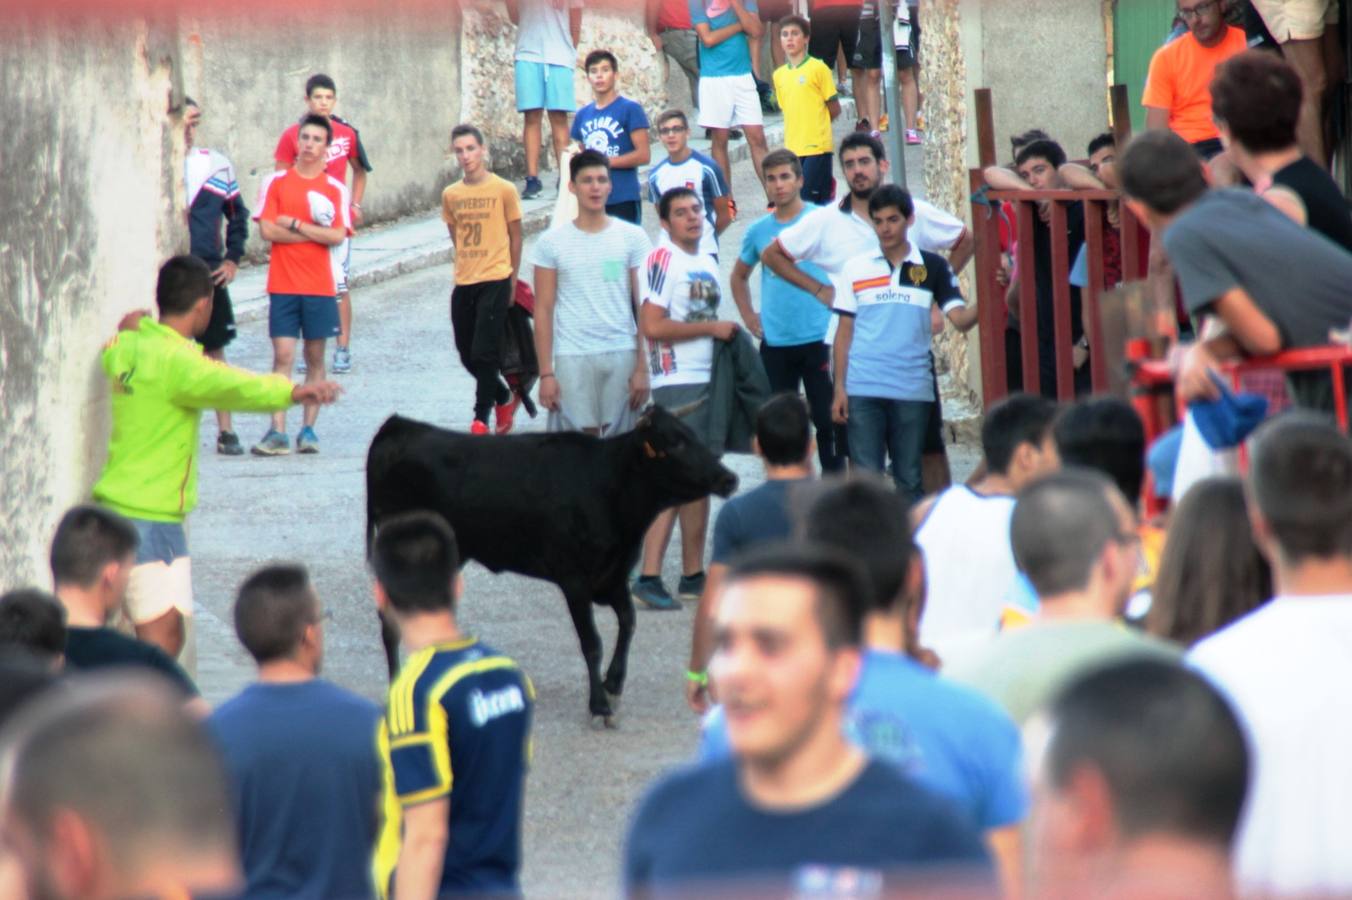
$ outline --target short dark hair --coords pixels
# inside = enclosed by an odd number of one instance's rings
[[[1015,161],[1016,166],[1022,166],[1031,159],[1036,158],[1044,159],[1055,168],[1060,168],[1067,160],[1067,155],[1059,143],[1050,139],[1038,139],[1023,146],[1016,154]]]
[[[1051,596],[1085,588],[1105,546],[1119,535],[1120,525],[1118,515],[1108,498],[1114,487],[1105,476],[1090,470],[1069,468],[1040,479],[1019,492],[1011,518],[1010,535],[1012,551],[1019,568],[1030,580],[1039,596]]]
[[[573,155],[569,162],[570,180],[575,181],[582,170],[589,168],[602,168],[609,172],[610,164],[608,157],[604,154],[592,149],[585,149]]]
[[[795,26],[799,28],[805,37],[811,37],[811,27],[809,21],[802,16],[794,14],[785,16],[778,21],[775,27],[776,35],[780,34],[784,28],[791,26]]]
[[[64,654],[66,643],[66,613],[59,601],[46,591],[31,587],[12,590],[0,596],[0,648],[18,649],[49,663]]]
[[[485,146],[485,139],[480,129],[474,125],[469,123],[462,123],[453,127],[451,134],[451,141],[452,145],[457,139],[464,137],[472,137],[481,146]]]
[[[268,566],[250,575],[239,588],[234,608],[234,624],[236,633],[242,645],[259,664],[287,658],[294,654],[302,639],[306,628],[318,621],[320,609],[305,566],[295,564],[277,564]]]
[[[437,513],[419,510],[392,517],[379,523],[373,547],[372,564],[375,576],[396,612],[407,613],[446,611],[454,608],[453,584],[461,563],[456,538],[448,523]]]
[[[202,298],[214,296],[215,285],[212,280],[210,268],[199,258],[189,255],[181,255],[170,258],[162,265],[158,274],[156,288],[156,304],[161,315],[181,315],[189,312]]]
[[[1040,445],[1050,432],[1057,413],[1057,405],[1045,397],[1015,392],[995,405],[986,413],[981,432],[982,450],[988,470],[997,476],[1006,474],[1019,446],[1025,444]]]
[[[332,124],[328,118],[314,113],[308,113],[301,120],[298,127],[298,132],[309,126],[322,127],[326,134],[326,145],[332,142],[333,133]]]
[[[1139,502],[1145,471],[1146,434],[1141,418],[1134,408],[1124,400],[1111,396],[1098,396],[1079,401],[1064,411],[1056,421],[1054,433],[1059,455],[1064,464],[1097,470],[1110,477],[1134,509]]]
[[[1022,148],[1037,141],[1052,140],[1050,135],[1045,129],[1035,128],[1010,137],[1011,155],[1016,156]]]
[[[886,208],[895,208],[902,214],[903,218],[908,219],[913,215],[915,210],[914,202],[908,191],[894,184],[881,184],[870,197],[868,205],[869,216]]]
[[[1255,153],[1283,150],[1297,143],[1297,126],[1302,99],[1302,84],[1294,68],[1278,55],[1258,50],[1249,50],[1228,59],[1217,68],[1210,86],[1213,117],[1227,127],[1233,137],[1243,148]]]
[[[1087,155],[1091,156],[1100,150],[1109,147],[1115,147],[1116,143],[1116,136],[1111,132],[1103,132],[1091,139],[1087,147]]]
[[[876,477],[854,477],[849,480],[834,480],[823,484],[809,500],[799,519],[799,532],[804,539],[836,548],[861,564],[871,587],[867,609],[885,611],[910,598],[903,597],[907,573],[918,552],[913,539],[907,500]]]
[[[1238,718],[1220,694],[1204,678],[1176,662],[1139,659],[1102,666],[1075,681],[1051,704],[1052,734],[1045,759],[1050,783],[1060,787],[1085,766],[1097,771],[1108,784],[1117,827],[1128,838],[1160,832],[1186,836],[1229,848],[1234,839],[1245,800],[1249,773],[1249,754]]]
[[[1262,427],[1250,454],[1249,489],[1260,513],[1267,523],[1286,563],[1296,563],[1309,558],[1325,559],[1352,556],[1352,443],[1331,421],[1313,412],[1286,413]]]
[[[0,730],[4,727],[11,717],[32,699],[49,691],[58,691],[62,689],[62,684],[53,671],[50,662],[21,651],[0,651]]]
[[[1201,161],[1196,152],[1185,140],[1167,129],[1153,129],[1140,134],[1132,140],[1117,163],[1124,193],[1161,214],[1170,215],[1190,204],[1204,194],[1208,188]]]
[[[157,675],[127,671],[73,676],[69,690],[43,692],[42,702],[28,702],[7,722],[1,743],[0,769],[9,774],[1,790],[6,808],[45,847],[58,811],[69,810],[91,825],[106,844],[115,866],[126,867],[187,852],[234,859],[235,835],[226,776],[219,754],[205,727],[183,709],[182,698]]]
[[[593,65],[603,62],[609,62],[613,71],[618,72],[619,68],[617,59],[613,53],[605,49],[592,50],[585,58],[584,63],[584,72],[588,72]]]
[[[306,82],[305,89],[305,93],[307,98],[311,96],[316,89],[326,89],[332,91],[336,94],[336,85],[333,79],[326,74],[318,73],[309,77]]]
[[[130,521],[115,513],[93,505],[80,505],[67,511],[57,526],[50,549],[49,560],[54,582],[58,587],[66,584],[84,587],[92,586],[108,563],[121,562],[134,553],[139,545],[139,535]]]
[[[659,218],[663,221],[668,221],[672,205],[675,201],[685,197],[691,197],[699,201],[699,195],[691,188],[680,186],[668,190],[661,197],[658,204]]]
[[[688,118],[685,112],[679,109],[668,109],[659,114],[656,120],[656,126],[660,129],[663,123],[669,120],[675,119],[679,119],[684,126],[688,128],[689,122]]]
[[[855,131],[846,135],[839,145],[838,156],[843,161],[844,154],[848,151],[863,147],[869,149],[875,160],[880,162],[886,159],[886,153],[883,143],[877,138],[866,132]]]
[[[801,161],[797,155],[785,148],[778,148],[769,152],[762,160],[762,173],[774,167],[789,167],[796,177],[802,177],[803,173]]]
[[[191,107],[200,108],[196,100],[190,96],[185,95],[184,100],[184,107]]]
[[[769,465],[782,466],[801,464],[807,456],[811,443],[811,428],[809,412],[803,400],[796,393],[784,392],[773,396],[762,405],[756,414],[755,433],[761,455]]]
[[[861,643],[863,615],[871,602],[869,583],[859,564],[841,551],[818,544],[783,541],[759,546],[737,559],[728,572],[725,585],[766,576],[800,578],[811,582],[816,589],[816,613],[826,645],[831,648],[856,647]]]

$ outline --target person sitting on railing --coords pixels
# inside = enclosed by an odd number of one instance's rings
[[[1175,355],[1178,391],[1185,401],[1217,398],[1220,390],[1210,375],[1221,360],[1247,355],[1270,355],[1286,349],[1328,345],[1330,329],[1344,329],[1352,319],[1352,254],[1304,228],[1252,193],[1234,189],[1209,189],[1199,159],[1185,141],[1168,131],[1150,131],[1135,138],[1124,154],[1119,168],[1127,204],[1162,243],[1180,281],[1184,303],[1191,315],[1211,317],[1215,324],[1200,332],[1206,340],[1180,347]],[[1333,401],[1328,371],[1292,372],[1287,376],[1296,405],[1332,411]]]
[[[1038,339],[1039,389],[1043,396],[1056,398],[1056,357],[1054,339],[1054,280],[1052,266],[1051,201],[1042,200],[1038,202],[1039,214],[1033,221],[1032,237],[1034,249],[1037,314],[1035,326]],[[1066,162],[1066,153],[1059,144],[1051,140],[1038,140],[1024,146],[1016,157],[1017,173],[1003,167],[989,167],[983,172],[988,185],[995,190],[1064,190],[1068,188],[1059,171]],[[1013,277],[1007,295],[1008,321],[1005,333],[1007,380],[1010,391],[1023,389],[1023,379],[1019,311],[1019,278]],[[1090,387],[1089,352],[1087,333],[1083,325],[1079,287],[1070,289],[1075,390],[1077,394],[1087,393]],[[1073,260],[1084,242],[1083,207],[1077,203],[1065,207],[1067,252]]]
[[[1352,215],[1339,187],[1328,171],[1302,152],[1296,138],[1301,107],[1302,85],[1296,70],[1276,54],[1250,50],[1226,61],[1218,68],[1211,89],[1213,112],[1221,138],[1232,161],[1244,174],[1258,194],[1296,221],[1352,252]]]

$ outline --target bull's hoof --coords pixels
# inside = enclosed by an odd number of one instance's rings
[[[618,728],[618,717],[612,713],[605,715],[592,715],[590,719],[591,730],[599,732],[607,730],[613,730]]]
[[[611,693],[608,689],[606,692],[606,696],[612,711],[612,713],[618,713],[621,703],[621,695],[617,693]]]

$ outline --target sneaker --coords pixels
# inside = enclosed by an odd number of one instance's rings
[[[525,181],[525,186],[520,199],[527,200],[534,199],[539,197],[543,191],[543,187],[539,178],[535,176],[528,176]]]
[[[683,602],[694,602],[699,600],[704,591],[707,576],[702,571],[696,574],[688,576],[682,575],[678,583],[676,596]]]
[[[295,366],[294,370],[297,375],[306,375],[308,370],[307,364],[302,356],[295,359]]]
[[[335,349],[331,370],[335,374],[345,374],[351,372],[351,359],[350,348],[338,345]]]
[[[669,593],[658,576],[641,576],[631,585],[631,592],[633,599],[652,609],[664,611],[678,610],[682,607]]]
[[[857,132],[869,132],[872,130],[868,118],[863,118],[858,120],[857,121],[854,130]]]
[[[237,435],[231,431],[221,431],[218,437],[216,448],[219,455],[235,456],[242,455],[244,451]]]
[[[319,444],[317,436],[313,428],[309,426],[304,426],[298,434],[296,444],[297,452],[303,454],[315,454],[319,452]]]
[[[878,130],[882,132],[887,132],[889,129],[890,120],[887,113],[882,113],[880,116]]]
[[[905,143],[908,145],[919,145],[923,142],[917,129],[905,129]]]
[[[877,140],[882,141],[882,133],[876,129],[869,132],[870,136]]]
[[[500,435],[505,435],[511,432],[514,422],[514,416],[520,401],[519,396],[514,393],[507,403],[495,406],[495,434]]]
[[[470,435],[482,436],[491,434],[488,424],[486,422],[475,419],[472,423],[470,429]]]
[[[267,456],[285,455],[290,453],[289,439],[287,435],[274,429],[269,429],[260,442],[254,445],[250,450],[254,455]]]

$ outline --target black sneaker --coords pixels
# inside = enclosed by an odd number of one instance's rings
[[[543,188],[542,184],[539,178],[535,176],[528,176],[525,181],[525,187],[521,194],[521,199],[525,200],[529,200],[537,198],[541,195]]]
[[[237,435],[231,431],[222,431],[218,437],[216,448],[218,454],[222,455],[233,456],[243,455],[244,451]]]
[[[702,571],[693,575],[682,575],[678,583],[676,595],[682,602],[694,602],[699,600],[704,591],[706,580],[706,574]]]
[[[873,130],[868,119],[864,118],[857,121],[855,127],[855,131],[867,133]]]

